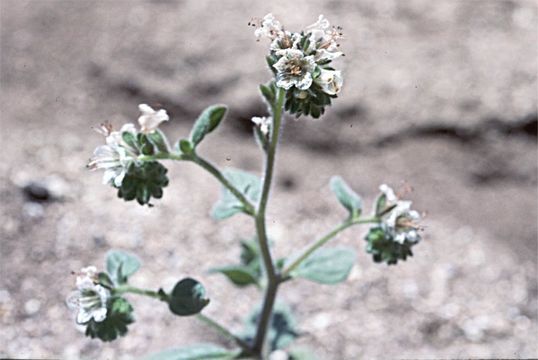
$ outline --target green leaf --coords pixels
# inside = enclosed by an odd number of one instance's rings
[[[87,325],[85,335],[94,338],[98,338],[105,342],[114,340],[120,336],[124,336],[128,330],[127,325],[133,323],[134,319],[132,315],[133,309],[132,307],[126,299],[119,297],[111,297],[107,305],[107,315],[104,321],[100,322],[95,322],[92,318]]]
[[[179,150],[184,154],[191,154],[193,151],[193,146],[189,140],[185,139],[181,139],[179,142],[178,147],[179,145]]]
[[[227,277],[231,282],[240,287],[246,286],[252,284],[258,285],[258,276],[251,268],[247,266],[237,265],[231,265],[210,269],[210,273],[221,273]]]
[[[234,359],[240,354],[241,350],[229,350],[213,344],[199,344],[186,347],[168,349],[161,352],[150,355],[144,358],[143,360],[207,360],[212,359],[217,360]]]
[[[272,319],[267,335],[271,351],[279,349],[285,348],[299,336],[299,334],[296,328],[297,327],[296,322],[289,307],[283,303],[277,302],[274,307]],[[245,325],[245,330],[243,338],[246,342],[251,342],[255,336],[258,322],[261,311],[261,307],[258,307],[247,317]]]
[[[185,278],[176,284],[169,298],[169,309],[175,314],[181,316],[190,316],[198,313],[210,302],[206,295],[205,289],[201,283],[191,278]]]
[[[298,268],[290,274],[294,277],[299,277],[323,284],[336,284],[346,280],[352,268],[356,258],[354,249],[343,247],[336,247],[334,248],[321,248],[316,251],[305,260],[301,264]]]
[[[252,203],[257,203],[261,194],[261,179],[255,175],[240,170],[230,169],[226,169],[223,173],[224,177],[237,189]],[[220,220],[228,218],[238,213],[245,211],[244,206],[227,188],[223,187],[221,198],[215,205],[212,211],[212,215],[216,220]]]
[[[345,182],[342,178],[338,176],[333,176],[330,181],[330,187],[332,191],[336,196],[338,200],[350,213],[350,217],[354,218],[360,215],[362,208],[362,202],[360,196],[353,191]]]
[[[127,282],[129,276],[133,274],[140,268],[141,264],[139,259],[134,255],[124,251],[120,250],[110,250],[106,255],[106,265],[107,271],[113,281],[117,284],[123,284]]]
[[[155,129],[153,132],[146,134],[146,136],[149,141],[154,147],[157,153],[168,153],[169,151],[169,145],[165,135],[159,129]]]
[[[205,109],[200,115],[196,121],[191,132],[190,136],[190,140],[194,149],[200,142],[201,142],[206,135],[214,130],[220,123],[226,114],[227,108],[225,105],[212,105]]]
[[[274,89],[272,85],[274,84],[270,83],[267,85],[261,84],[259,88],[262,95],[269,105],[273,106],[275,99],[275,95]]]
[[[110,288],[114,287],[114,284],[112,280],[108,274],[104,272],[99,272],[98,275],[98,280],[99,284],[108,288]]]

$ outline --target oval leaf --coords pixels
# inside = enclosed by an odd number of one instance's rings
[[[181,316],[190,316],[198,313],[210,302],[206,295],[205,289],[201,283],[191,278],[185,278],[176,284],[169,298],[169,309],[175,314]]]
[[[112,250],[107,253],[106,258],[106,265],[107,271],[113,281],[118,284],[123,284],[127,282],[129,276],[135,273],[140,267],[141,263],[138,257],[133,254],[127,252],[122,250]]]
[[[336,284],[346,280],[352,268],[355,261],[356,255],[354,250],[350,248],[340,247],[335,248],[323,248],[319,249],[311,255],[295,270],[290,274],[294,277],[299,277],[323,284]]]
[[[355,217],[359,216],[362,208],[362,202],[360,196],[353,191],[345,182],[342,178],[338,176],[331,177],[330,187],[332,191],[336,196],[338,200],[349,212],[351,217]]]
[[[252,269],[247,266],[235,265],[231,265],[222,267],[210,269],[210,273],[221,273],[227,277],[231,282],[240,287],[245,286],[252,284],[258,285],[258,278],[256,273]]]
[[[237,350],[229,350],[222,347],[211,344],[200,344],[181,348],[176,348],[165,350],[161,352],[153,354],[144,358],[144,360],[199,360],[212,359],[216,360],[233,359],[241,352]]]
[[[226,114],[227,108],[225,105],[212,105],[205,109],[200,115],[196,121],[191,132],[190,137],[190,141],[195,148],[203,139],[206,135],[214,130],[220,123]]]

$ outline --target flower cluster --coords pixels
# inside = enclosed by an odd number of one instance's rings
[[[97,268],[92,266],[81,269],[76,279],[76,284],[77,290],[72,293],[67,299],[67,303],[70,308],[76,311],[76,320],[77,324],[84,325],[88,323],[92,320],[96,322],[101,322],[105,320],[107,313],[107,303],[110,296],[110,291],[98,283],[97,274]]]
[[[418,243],[421,239],[419,232],[419,227],[417,223],[421,218],[420,214],[416,211],[411,209],[412,202],[408,201],[400,200],[393,190],[393,189],[384,184],[380,186],[381,195],[377,199],[375,212],[379,222],[375,227],[371,228],[365,239],[367,242],[367,252],[373,254],[374,261],[379,262],[385,261],[389,264],[396,264],[399,259],[406,260],[407,256],[412,256],[411,247]]]
[[[341,89],[343,82],[341,72],[329,66],[333,60],[343,55],[339,48],[338,40],[342,38],[341,28],[332,26],[324,16],[320,15],[317,22],[307,27],[303,32],[292,32],[286,31],[279,21],[271,14],[267,14],[257,25],[255,32],[257,38],[267,38],[271,40],[270,49],[270,54],[267,58],[268,63],[275,76],[276,87],[286,89],[286,96],[285,109],[296,116],[307,115],[317,118],[324,113],[326,105],[330,105],[332,98],[336,98]]]
[[[76,278],[76,290],[69,295],[66,300],[67,306],[75,312],[76,324],[82,328],[87,336],[94,338],[98,338],[104,341],[111,341],[127,333],[127,326],[135,321],[132,315],[133,309],[129,302],[117,293],[117,286],[121,284],[117,281],[113,281],[111,275],[104,272],[97,272],[96,266],[90,266],[81,269]]]
[[[151,197],[158,198],[162,197],[162,188],[169,184],[166,175],[166,168],[157,162],[141,162],[137,160],[140,155],[151,155],[169,152],[169,146],[165,136],[158,128],[161,123],[170,120],[165,110],[156,111],[146,104],[140,104],[139,109],[142,115],[137,119],[141,130],[137,130],[134,124],[130,123],[123,125],[119,131],[115,131],[109,123],[102,124],[98,131],[105,136],[105,144],[96,148],[88,166],[91,170],[104,169],[103,183],[111,185],[118,189],[118,196],[127,201],[136,199],[140,204],[148,204]]]

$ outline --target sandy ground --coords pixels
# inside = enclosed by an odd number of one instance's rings
[[[174,119],[162,128],[173,139],[186,135],[195,116],[207,105],[219,102],[231,105],[230,118],[199,151],[217,164],[260,172],[261,155],[250,136],[250,116],[263,115],[264,107],[254,90],[270,76],[264,67],[265,42],[256,43],[247,22],[272,10],[292,30],[313,22],[320,12],[345,28],[345,58],[339,61],[345,73],[345,90],[322,121],[287,119],[278,155],[275,186],[269,209],[270,231],[276,254],[283,257],[334,225],[345,215],[326,186],[332,174],[341,174],[371,205],[380,182],[398,185],[407,180],[416,190],[410,195],[418,209],[427,211],[424,241],[416,247],[415,258],[394,268],[376,264],[363,252],[365,228],[350,229],[333,241],[361,250],[356,268],[347,282],[331,288],[302,281],[284,286],[281,298],[295,310],[303,334],[297,343],[315,350],[320,359],[479,358],[538,358],[537,211],[537,59],[538,13],[535,1],[282,1],[267,2],[151,1],[0,1],[1,48],[0,59],[1,100],[0,223],[1,268],[0,293],[0,357],[130,359],[167,347],[222,339],[193,320],[168,316],[168,310],[146,299],[132,297],[137,319],[128,336],[108,345],[84,337],[76,329],[63,300],[75,283],[70,272],[90,263],[103,267],[103,254],[111,248],[122,248],[139,254],[145,265],[132,281],[142,287],[172,286],[177,279],[190,274],[204,282],[212,300],[206,312],[240,332],[242,316],[260,301],[257,290],[238,291],[220,277],[206,274],[206,269],[236,260],[239,239],[253,236],[251,220],[241,215],[217,224],[207,216],[220,191],[210,176],[189,164],[169,164],[171,182],[162,201],[150,209],[116,199],[113,190],[101,184],[100,173],[90,173],[83,167],[100,138],[90,127],[107,119],[118,125],[137,118],[137,103],[162,104]],[[44,203],[31,202],[20,189],[30,181],[44,182],[58,198]]]

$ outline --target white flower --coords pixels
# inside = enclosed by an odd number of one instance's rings
[[[166,110],[163,109],[156,111],[147,104],[139,104],[139,109],[142,114],[138,119],[138,121],[141,127],[141,131],[144,133],[150,133],[154,131],[162,122],[170,120]]]
[[[419,228],[417,224],[421,217],[417,211],[411,210],[412,202],[410,201],[399,200],[394,191],[394,190],[385,184],[380,186],[380,191],[384,194],[386,201],[385,208],[393,208],[382,216],[381,225],[390,236],[397,242],[402,244],[406,241],[413,243],[419,242],[421,238],[417,230]]]
[[[132,161],[138,156],[138,150],[134,148],[123,140],[122,133],[129,132],[136,137],[137,131],[134,125],[130,123],[123,125],[120,131],[113,131],[111,124],[103,124],[97,131],[105,136],[106,145],[99,146],[95,149],[94,153],[87,166],[92,170],[101,169],[105,170],[103,177],[103,184],[109,184],[120,187],[125,176],[127,168]]]
[[[101,322],[106,319],[107,311],[107,303],[110,296],[110,291],[97,283],[97,275],[96,268],[92,266],[91,267],[83,268],[76,280],[77,290],[70,294],[66,300],[67,305],[72,309],[77,311],[76,318],[77,324],[86,324],[92,319],[96,322]]]
[[[269,134],[270,127],[272,123],[272,117],[252,117],[251,121],[260,128],[260,131],[265,135]]]
[[[331,95],[335,95],[339,93],[343,84],[343,79],[340,71],[321,69],[321,73],[318,78],[315,79],[316,83],[321,86],[321,87],[325,93]]]
[[[277,70],[276,85],[287,90],[294,86],[302,90],[310,88],[312,81],[312,73],[316,66],[313,56],[305,56],[302,51],[295,49],[288,49],[277,51],[276,54],[282,57],[272,66]]]
[[[312,30],[310,31],[316,30],[327,31],[330,27],[330,22],[322,14],[320,14],[316,23],[310,25],[306,27],[306,30]]]
[[[392,188],[385,184],[381,184],[383,185],[380,185],[379,189],[385,196],[387,201],[390,202],[396,202],[398,199],[394,192]]]
[[[335,58],[343,54],[335,51],[339,48],[338,41],[342,37],[341,28],[337,27],[331,27],[329,21],[322,15],[320,15],[317,22],[307,27],[306,30],[309,34],[309,42],[310,40],[309,51],[315,51],[326,50],[335,54],[331,55]],[[321,58],[321,54],[317,56]]]
[[[127,148],[129,146],[123,140],[123,136],[121,135],[125,132],[132,133],[130,134],[136,135],[137,131],[134,124],[130,123],[128,123],[123,125],[119,131],[110,131],[108,135],[106,137],[106,143],[109,145],[114,146],[118,146],[120,145]],[[136,153],[136,149],[131,149],[135,151]]]
[[[258,39],[262,37],[266,37],[270,39],[274,39],[280,37],[283,32],[282,26],[278,20],[276,20],[274,16],[270,13],[265,16],[261,22],[260,26],[256,29],[254,34]]]
[[[273,40],[270,46],[270,50],[275,52],[280,50],[291,49],[297,49],[298,45],[302,38],[299,33],[292,33],[288,31],[283,31],[280,35]]]
[[[120,187],[125,176],[127,168],[133,158],[129,156],[124,148],[118,145],[102,145],[95,149],[93,156],[88,164],[88,168],[92,170],[101,169],[105,170],[103,177],[103,184],[109,184]]]

